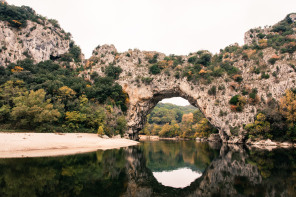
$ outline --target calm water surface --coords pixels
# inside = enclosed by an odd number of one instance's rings
[[[137,196],[141,197],[148,196],[296,196],[296,149],[279,149],[271,151],[266,151],[255,149],[250,149],[243,147],[204,143],[197,143],[193,141],[183,141],[179,142],[169,141],[161,141],[157,142],[145,142],[137,146],[116,150],[98,151],[93,153],[61,157],[12,159],[0,159],[0,196],[100,196],[104,197],[113,196]]]

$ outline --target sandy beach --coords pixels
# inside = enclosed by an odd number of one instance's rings
[[[8,158],[31,157],[56,156],[75,154],[95,151],[99,149],[104,150],[130,146],[139,144],[138,142],[126,139],[104,139],[99,137],[95,134],[81,133],[63,133],[59,134],[55,133],[0,133],[0,158]]]

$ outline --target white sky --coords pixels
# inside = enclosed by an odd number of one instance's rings
[[[173,98],[164,99],[160,102],[165,103],[170,103],[181,106],[186,106],[191,104],[185,99],[180,97],[171,97]]]
[[[194,181],[198,178],[202,176],[202,173],[193,171],[191,169],[187,168],[181,168],[179,169],[170,171],[154,172],[153,171],[153,175],[159,183],[163,184],[161,185],[177,188],[184,188],[188,186]]]
[[[202,49],[206,49],[214,53],[227,46],[236,42],[242,45],[245,31],[258,26],[272,25],[281,20],[288,14],[296,11],[296,0],[187,0],[6,0],[9,4],[30,6],[40,14],[49,18],[57,19],[62,27],[66,31],[71,33],[75,41],[81,48],[86,57],[89,58],[93,49],[98,45],[109,44],[114,44],[118,51],[122,52],[130,49],[137,48],[141,50],[154,50],[168,54],[185,55]]]

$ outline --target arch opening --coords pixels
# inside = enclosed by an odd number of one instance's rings
[[[204,138],[208,136],[213,133],[218,133],[218,129],[212,126],[211,121],[212,120],[210,116],[205,116],[205,109],[201,109],[196,101],[197,99],[190,96],[184,93],[180,89],[176,90],[164,91],[153,95],[153,97],[149,99],[144,99],[137,103],[133,110],[137,112],[132,118],[136,119],[138,124],[134,124],[130,136],[133,139],[139,139],[138,134],[154,135],[158,135],[161,137],[167,137],[192,138],[200,137]],[[173,109],[161,109],[166,111],[167,114],[166,121],[159,124],[152,121],[151,117],[153,110],[157,105],[161,105],[164,107],[171,108]],[[183,99],[182,103],[187,103],[183,101],[187,101],[188,106],[178,106],[176,105],[168,107],[162,101],[170,98],[176,98]],[[156,128],[157,132],[151,130],[151,124]],[[157,119],[157,117],[153,117],[153,119]],[[189,107],[192,110],[188,110]],[[177,117],[171,117],[173,116],[179,116]]]

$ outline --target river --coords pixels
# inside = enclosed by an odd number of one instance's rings
[[[277,149],[270,151],[244,147],[240,146],[210,143],[198,143],[194,141],[158,141],[156,142],[141,142],[138,146],[104,151],[59,157],[28,158],[10,159],[0,159],[0,196],[100,196],[104,197],[113,196],[192,196],[295,196],[296,178],[296,149]]]

